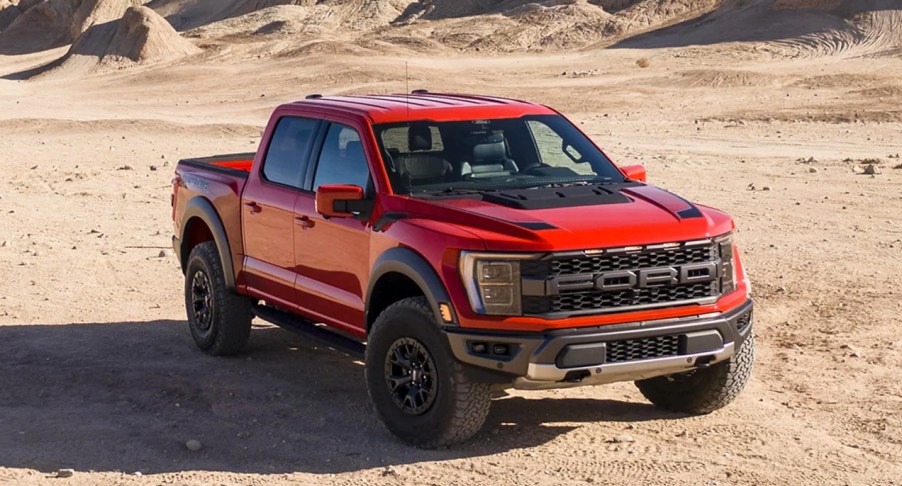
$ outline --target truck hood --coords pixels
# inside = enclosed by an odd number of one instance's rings
[[[555,251],[614,247],[701,239],[727,233],[733,229],[732,219],[723,212],[694,204],[672,193],[656,187],[637,183],[627,183],[622,185],[580,186],[573,188],[548,188],[492,192],[475,195],[408,199],[407,217],[431,219],[463,227],[483,239],[488,251]]]

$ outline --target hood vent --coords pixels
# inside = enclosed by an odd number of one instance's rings
[[[637,185],[630,183],[622,184],[593,185],[503,190],[483,193],[482,201],[516,209],[530,210],[599,205],[632,203],[632,199],[621,193],[620,188]]]

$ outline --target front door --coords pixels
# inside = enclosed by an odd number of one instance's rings
[[[294,242],[297,278],[296,283],[300,307],[324,322],[352,334],[365,334],[364,306],[365,292],[364,284],[369,278],[369,253],[370,227],[368,222],[353,218],[324,218],[315,211],[315,191],[321,185],[344,184],[356,185],[366,189],[372,186],[369,169],[359,133],[354,127],[338,123],[330,123],[324,138],[310,186],[313,191],[302,193],[296,201],[295,212],[296,220]],[[367,197],[372,197],[372,188]]]
[[[295,220],[294,208],[303,183],[314,139],[322,121],[307,118],[283,117],[278,121],[259,172],[251,175],[242,197],[242,224],[244,239],[246,281],[249,293],[288,309],[295,308],[294,238]]]

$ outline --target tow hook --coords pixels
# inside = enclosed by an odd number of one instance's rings
[[[713,355],[711,356],[706,356],[698,358],[695,363],[695,367],[701,369],[705,369],[710,367],[712,362],[715,358]]]
[[[590,372],[587,370],[575,370],[567,373],[562,381],[568,383],[578,383],[589,376]]]

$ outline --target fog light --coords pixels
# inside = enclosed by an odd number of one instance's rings
[[[471,348],[474,353],[483,354],[486,352],[487,348],[486,344],[482,343],[472,343]]]
[[[509,354],[509,349],[507,345],[505,344],[496,344],[494,345],[493,346],[493,354],[498,355],[505,356]]]

